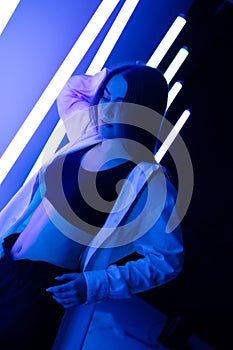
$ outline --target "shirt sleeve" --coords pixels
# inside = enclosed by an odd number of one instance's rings
[[[86,279],[88,292],[87,303],[99,301],[105,298],[111,298],[115,299],[130,298],[133,294],[145,291],[151,289],[168,282],[176,277],[182,269],[183,263],[183,252],[182,233],[179,225],[172,233],[166,233],[166,226],[172,210],[174,206],[173,202],[170,197],[159,219],[151,229],[144,235],[133,243],[135,251],[143,257],[135,261],[128,261],[123,267],[116,264],[109,265],[106,270],[86,271],[84,274]]]
[[[37,175],[35,175],[17,191],[0,213],[0,225],[1,229],[0,236],[3,238],[14,232],[21,232],[25,227],[31,216],[34,209],[41,199],[39,191],[35,191],[35,186]]]
[[[105,67],[101,72],[99,72],[93,76],[84,74],[71,76],[71,77],[65,85],[60,93],[57,98],[57,107],[60,118],[62,119],[66,130],[69,141],[72,142],[85,133],[93,126],[88,113],[88,108],[93,97],[96,92],[99,85],[106,76],[108,71]]]

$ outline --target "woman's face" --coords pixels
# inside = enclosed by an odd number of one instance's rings
[[[123,102],[126,95],[128,85],[126,81],[122,75],[116,75],[110,80],[106,86],[103,96],[99,102],[98,111],[98,126],[99,132],[103,137],[108,139],[120,137],[123,131],[122,129],[124,126],[118,123],[123,123],[124,119]]]

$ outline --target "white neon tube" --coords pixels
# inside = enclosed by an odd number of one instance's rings
[[[177,54],[167,69],[164,74],[165,79],[166,79],[168,84],[169,84],[181,66],[187,57],[189,53],[187,48],[186,47],[182,47]]]
[[[17,7],[20,1],[21,0],[0,0],[0,36],[7,25],[9,21]]]
[[[48,160],[50,160],[45,157],[47,153],[48,152],[44,152],[45,148],[50,151],[50,154],[55,153],[61,142],[66,133],[66,130],[62,120],[60,118],[44,147],[36,161],[33,166],[30,172],[24,182],[24,184],[28,182],[40,169],[43,164]]]
[[[90,65],[84,74],[92,75],[100,71],[110,54],[126,25],[128,21],[135,9],[139,1],[140,0],[126,0],[110,29],[103,42],[94,57]],[[53,145],[53,149],[55,145],[59,146],[60,142],[66,133],[65,128],[61,128],[61,119],[56,126],[48,141],[44,147],[48,147],[48,143],[53,139],[54,135],[57,135],[57,131],[59,128],[59,133],[60,137],[55,141],[54,139]],[[43,149],[36,162],[31,170],[31,171],[25,181],[25,183],[37,172],[38,172],[41,166]]]
[[[174,100],[175,98],[178,94],[182,88],[182,83],[181,81],[177,81],[172,87],[169,91],[168,96],[166,111],[167,111]]]
[[[171,145],[174,141],[177,135],[180,131],[187,120],[191,114],[189,109],[186,109],[182,114],[174,126],[171,131],[168,135],[163,143],[155,155],[155,159],[157,163],[160,163],[166,152],[167,152]]]
[[[61,90],[71,75],[86,53],[102,28],[120,0],[103,0],[99,6],[91,19],[86,26],[62,64],[46,88],[28,116],[14,138],[11,142],[2,156],[0,160],[0,184],[1,184],[25,147],[53,104]]]
[[[183,28],[186,23],[186,18],[185,20],[184,15],[179,15],[174,22],[156,49],[153,54],[148,61],[147,64],[148,65],[152,67],[157,68],[160,63],[179,34]]]
[[[131,16],[139,2],[139,0],[126,0],[114,22],[107,34],[103,42],[99,48],[95,56],[85,74],[93,75],[101,70],[103,66],[110,54],[123,31]]]

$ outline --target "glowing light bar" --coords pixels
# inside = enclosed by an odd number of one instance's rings
[[[140,0],[126,0],[114,22],[111,27],[103,42],[95,55],[90,65],[86,71],[85,74],[93,75],[101,70],[103,66],[110,54],[120,35],[124,29],[128,21],[136,7],[139,1]],[[48,148],[48,143],[53,139],[53,135],[57,135],[56,129],[57,130],[59,129],[60,138],[53,141],[53,148],[55,152],[57,146],[59,146],[60,142],[65,135],[66,129],[61,127],[61,119],[56,126],[54,130],[44,148],[50,149],[51,147]],[[31,170],[31,171],[25,181],[25,183],[37,172],[38,172],[41,166],[42,162],[42,158],[43,150],[42,151],[36,162]]]
[[[164,76],[166,79],[168,84],[169,84],[187,57],[189,53],[187,48],[186,47],[182,47],[177,54],[167,69],[164,74]]]
[[[169,91],[168,96],[167,106],[166,110],[166,112],[174,100],[175,98],[182,88],[182,84],[181,81],[177,81],[172,87]]]
[[[25,181],[24,180],[24,184],[28,182],[31,178],[34,175],[40,170],[41,166],[49,160],[50,156],[54,155],[54,154],[58,148],[62,140],[66,133],[65,127],[62,120],[60,119],[55,127],[48,140],[44,146],[43,149],[40,154],[33,166]],[[46,152],[43,151],[46,149]],[[48,155],[48,151],[49,149],[49,153]]]
[[[17,7],[20,1],[21,0],[0,0],[0,36],[2,33],[9,21]]]
[[[182,114],[165,140],[155,155],[155,159],[157,163],[161,163],[160,162],[171,145],[187,120],[191,114],[189,109],[186,109]]]
[[[92,75],[100,71],[107,59],[116,43],[125,27],[129,19],[134,11],[136,7],[140,0],[126,0],[122,8],[110,29],[107,34],[103,42],[99,48],[86,73],[87,74]]]
[[[12,141],[0,159],[0,185],[4,179],[25,147],[53,104],[61,90],[67,81],[88,50],[102,28],[120,0],[103,0],[79,37],[71,50],[41,96]]]
[[[151,66],[152,67],[157,68],[160,63],[173,43],[174,42],[186,23],[186,18],[185,20],[184,15],[179,15],[173,23],[172,25],[160,43],[147,63],[147,65]]]

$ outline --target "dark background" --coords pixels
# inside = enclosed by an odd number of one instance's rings
[[[231,120],[233,116],[231,104],[233,100],[232,91],[233,37],[233,3],[221,1],[195,1],[188,13],[189,21],[176,44],[184,44],[189,47],[191,54],[180,70],[180,76],[185,85],[175,103],[169,109],[167,118],[174,123],[173,117],[189,106],[192,113],[187,124],[183,127],[182,136],[190,153],[194,170],[194,190],[192,200],[187,213],[182,222],[184,236],[185,256],[185,262],[183,271],[175,280],[150,292],[142,293],[142,297],[172,317],[177,316],[184,318],[183,335],[189,328],[217,349],[230,349],[232,345],[232,330],[233,302],[232,271],[233,261],[232,257],[233,245],[231,202],[232,192],[231,159],[232,124]],[[171,161],[168,154],[163,162],[172,166]],[[163,71],[166,67],[165,60],[160,67]]]

